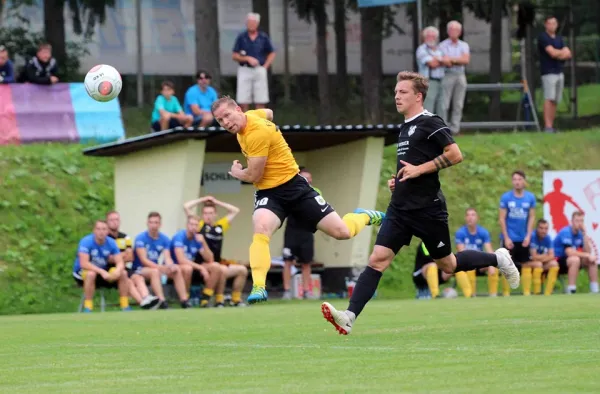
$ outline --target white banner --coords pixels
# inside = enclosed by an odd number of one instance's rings
[[[142,11],[143,73],[151,75],[192,75],[196,72],[194,0],[142,0]],[[124,74],[136,74],[137,54],[135,4],[133,0],[116,0],[116,8],[108,8],[105,23],[97,28],[92,41],[88,46],[90,55],[82,59],[82,73],[99,63],[110,64]],[[231,58],[235,37],[245,29],[245,15],[252,10],[251,0],[218,0],[218,12],[220,40],[220,54],[207,54],[203,56],[220,56],[222,75],[236,76],[237,64]],[[290,73],[295,74],[317,74],[316,42],[316,26],[298,18],[294,9],[290,8],[288,12],[289,55]],[[383,40],[383,72],[388,75],[413,68],[412,24],[406,14],[408,4],[398,8],[394,23],[401,28],[402,32],[394,31],[390,37]],[[464,39],[471,47],[471,62],[466,72],[487,73],[489,69],[490,23],[477,19],[465,8],[464,13]],[[346,33],[348,72],[355,75],[360,74],[361,63],[360,46],[361,39],[360,18],[359,13],[347,12]],[[273,67],[274,74],[284,73],[283,36],[283,0],[270,0],[270,32],[277,54]],[[330,73],[336,73],[335,46],[335,33],[333,29],[333,5],[328,1],[327,11],[330,21],[327,27],[328,64]],[[29,30],[43,32],[43,0],[35,0],[38,5],[31,7],[22,7],[22,14],[30,21]],[[509,21],[507,17],[503,20],[502,41],[502,70],[508,73],[511,63]],[[73,32],[70,14],[65,6],[66,38],[70,41],[81,41]],[[22,23],[18,20],[3,20],[5,26],[15,26]],[[9,8],[9,0],[4,10]]]
[[[598,264],[600,264],[600,254],[598,248],[600,244],[600,170],[593,170],[589,171],[545,171],[543,175],[544,210],[544,218],[550,222],[550,234],[553,238],[564,226],[570,225],[572,212],[579,210],[585,212],[585,226],[586,234],[591,239],[593,255],[598,256]]]
[[[241,188],[241,182],[228,174],[231,168],[231,163],[208,163],[203,165],[203,184],[201,189],[202,195],[211,194],[236,194],[240,192]]]

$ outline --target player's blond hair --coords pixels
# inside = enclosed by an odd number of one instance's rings
[[[426,101],[425,100],[429,86],[427,78],[420,74],[416,72],[408,71],[400,71],[397,76],[397,82],[404,81],[411,81],[413,85],[413,89],[415,93],[422,93],[422,101]]]
[[[214,113],[220,106],[225,104],[229,106],[232,106],[237,107],[238,105],[236,101],[229,96],[226,95],[219,98],[211,104],[211,111],[214,115]]]

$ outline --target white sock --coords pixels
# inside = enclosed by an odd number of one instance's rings
[[[569,293],[577,291],[576,290],[576,285],[568,285],[567,289]]]
[[[598,282],[590,282],[590,292],[594,293],[598,293],[599,291],[599,286]]]

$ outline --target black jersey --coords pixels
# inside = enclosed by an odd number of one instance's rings
[[[447,125],[439,116],[424,111],[420,114],[405,121],[400,130],[397,148],[397,172],[404,166],[401,161],[417,166],[432,160],[442,154],[445,147],[455,142]],[[390,205],[394,208],[400,210],[413,210],[442,205],[445,201],[440,185],[438,171],[400,182],[397,178]]]

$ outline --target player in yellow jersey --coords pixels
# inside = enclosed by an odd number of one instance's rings
[[[242,151],[247,160],[248,165],[245,169],[238,160],[234,161],[229,174],[242,181],[253,183],[256,189],[255,196],[255,208],[253,216],[253,240],[249,251],[250,265],[252,270],[253,288],[247,302],[251,304],[268,300],[265,284],[271,261],[269,246],[270,238],[280,228],[286,217],[292,215],[310,231],[320,230],[332,237],[340,240],[352,238],[368,225],[379,225],[385,216],[383,212],[359,209],[341,218],[319,193],[315,191],[303,177],[299,175],[299,168],[289,147],[278,127],[272,122],[273,112],[269,109],[260,109],[244,112],[232,98],[224,96],[213,103],[211,108],[214,117],[223,128],[236,135]]]

